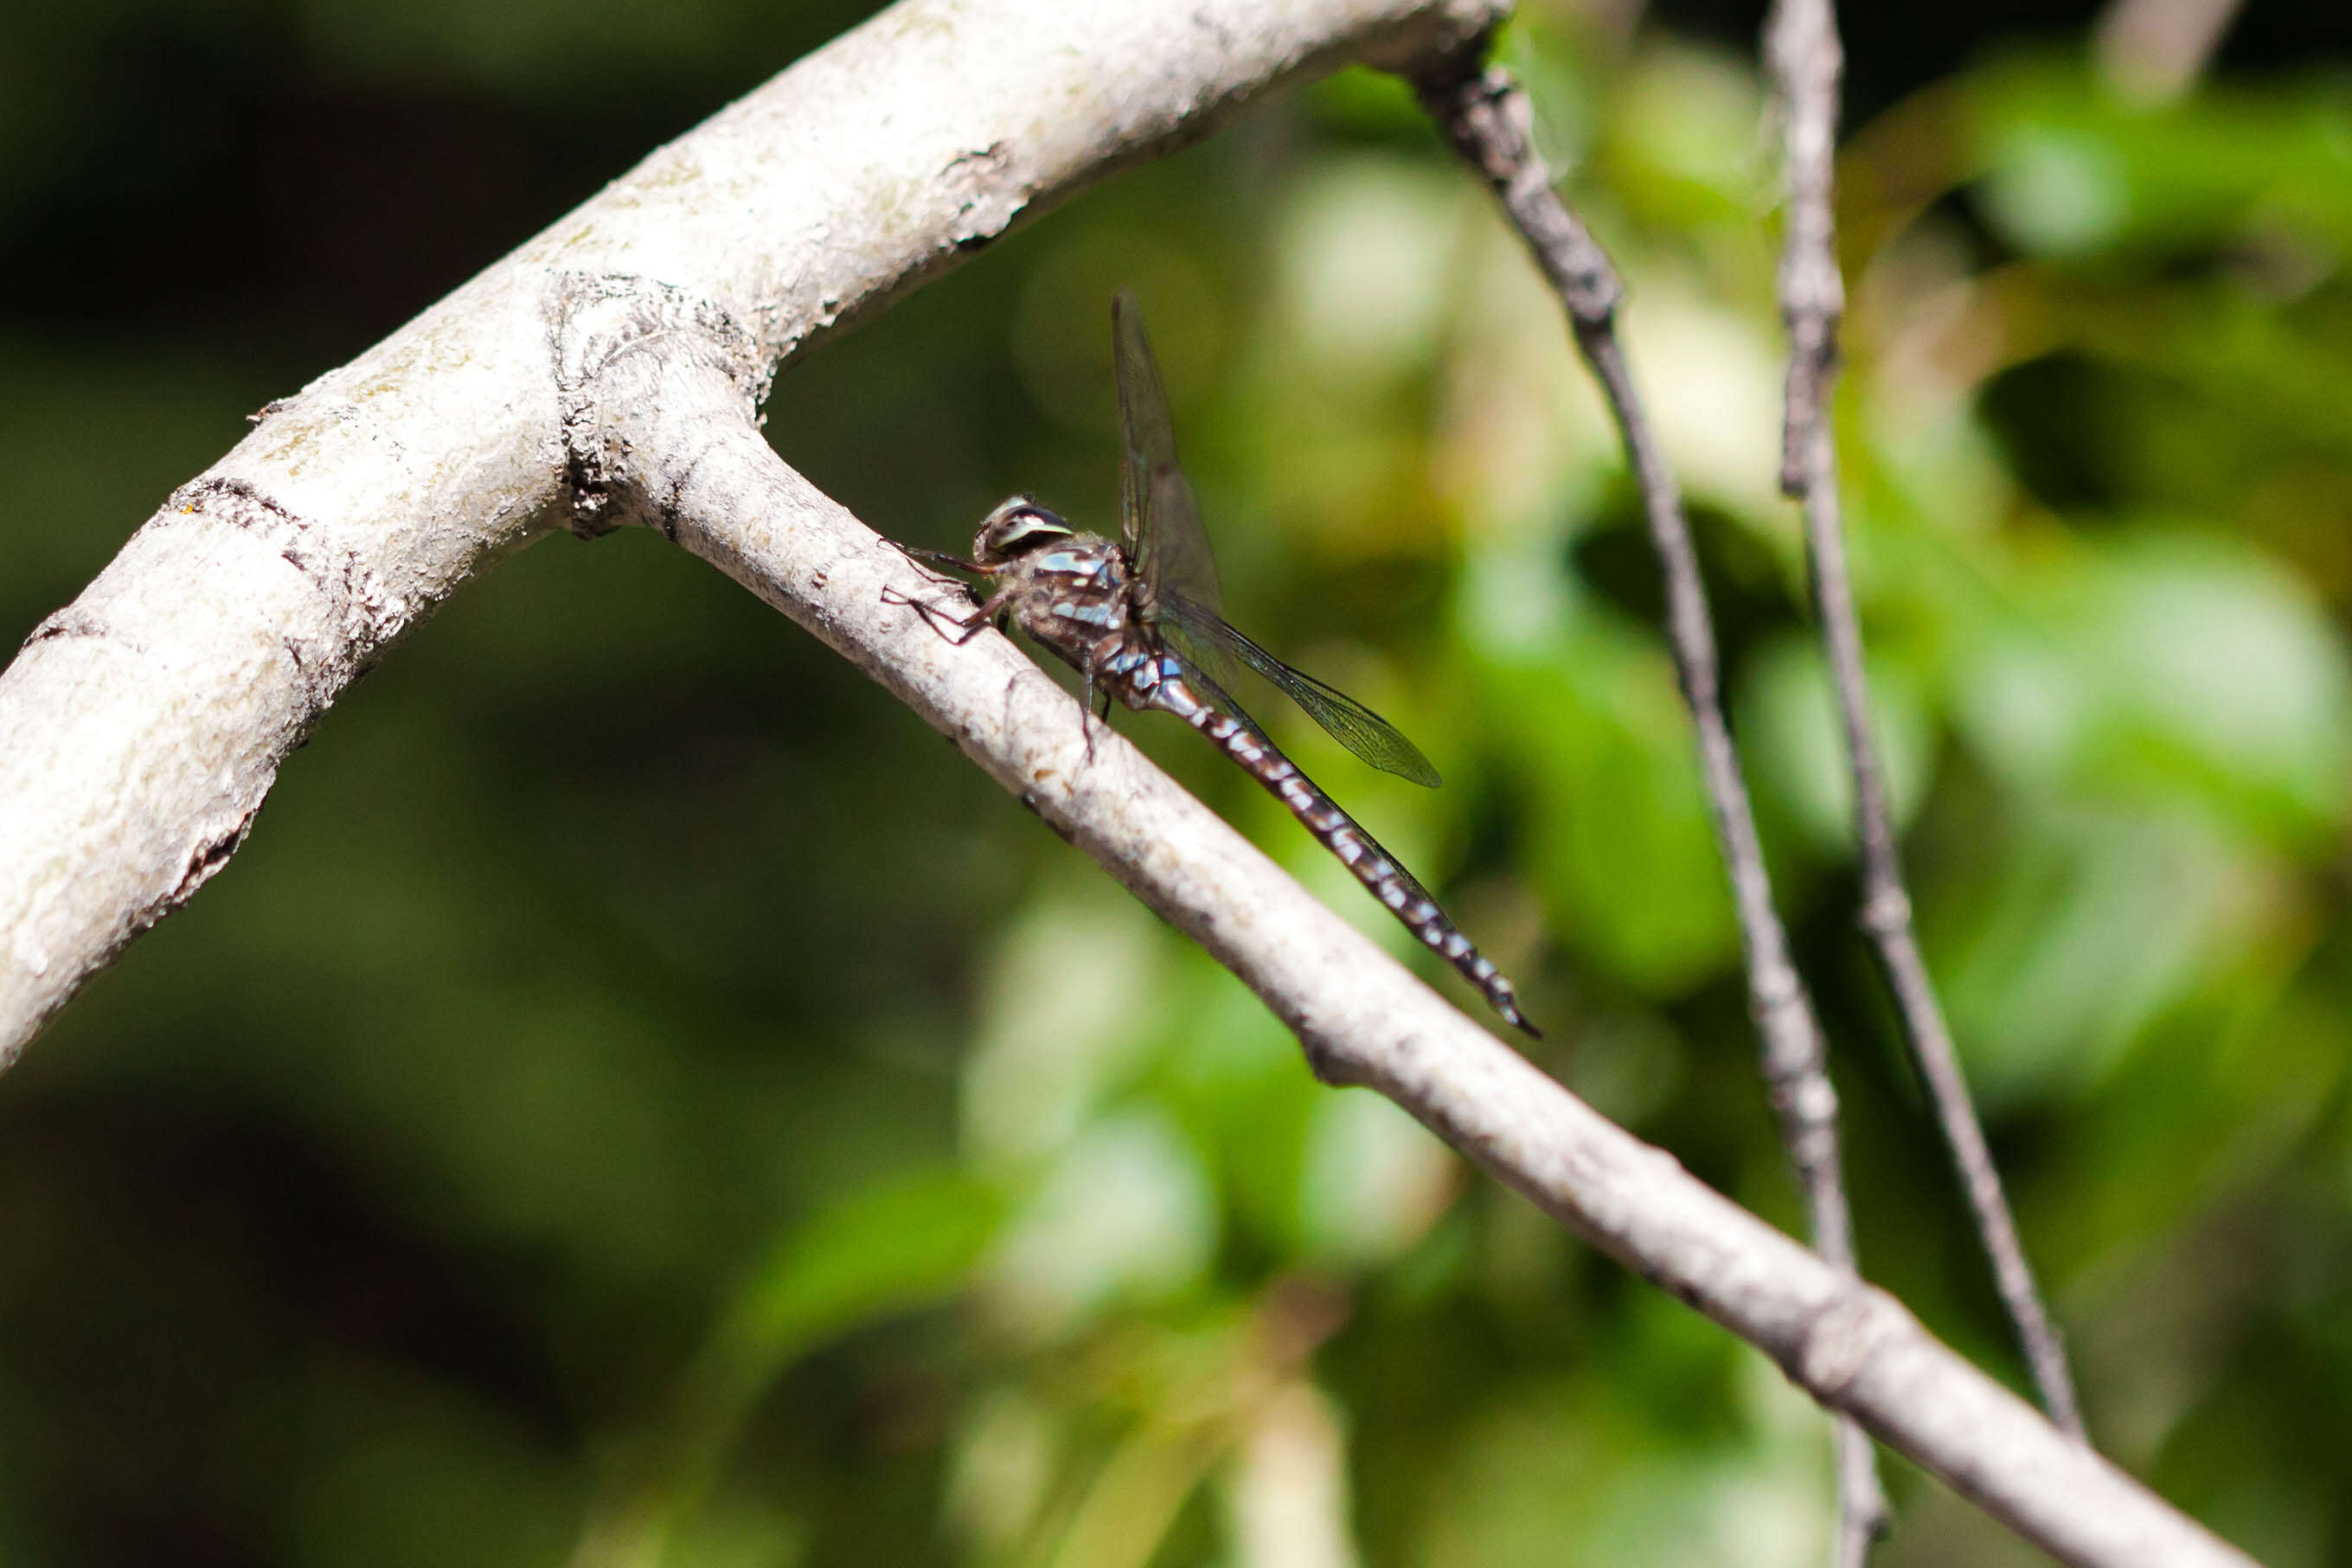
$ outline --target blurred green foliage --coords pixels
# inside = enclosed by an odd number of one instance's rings
[[[1321,1090],[1256,1003],[845,665],[657,538],[535,548],[454,601],[326,717],[228,873],[96,981],[0,1086],[0,1559],[12,1563],[1178,1565],[1813,1563],[1832,1507],[1822,1422],[1757,1355],[1572,1242],[1369,1094]],[[2279,1568],[2352,1562],[2352,1136],[2343,1067],[2352,1027],[2352,81],[2338,68],[2237,69],[2162,105],[2118,92],[2067,37],[1979,52],[1870,107],[1840,169],[1852,312],[1839,423],[1874,686],[1927,948],[2108,1451]],[[1796,1209],[1754,1073],[1730,925],[1633,502],[1609,428],[1529,268],[1394,82],[1349,73],[1070,205],[787,373],[770,409],[778,448],[884,532],[949,547],[1012,489],[1099,519],[1114,497],[1107,299],[1124,282],[1145,298],[1238,622],[1397,719],[1449,778],[1433,795],[1369,774],[1280,712],[1276,734],[1433,885],[1553,1030],[1543,1065],[1739,1199],[1788,1224]],[[17,636],[77,591],[163,496],[237,437],[245,412],[365,345],[668,135],[858,16],[861,5],[255,6],[112,0],[0,21],[0,631]],[[1780,895],[1832,1030],[1866,1267],[1953,1342],[2014,1380],[2015,1360],[1851,918],[1845,795],[1791,509],[1778,498],[1774,171],[1752,64],[1667,24],[1626,38],[1536,5],[1505,39],[1574,193],[1631,279],[1631,347],[1695,513]],[[1342,911],[1478,1011],[1276,807],[1176,726],[1127,722],[1139,742]],[[1888,1566],[2037,1559],[1899,1465]]]

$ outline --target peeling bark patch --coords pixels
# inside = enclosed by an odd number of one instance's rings
[[[241,846],[250,830],[256,811],[247,811],[227,832],[199,843],[189,856],[176,886],[148,915],[146,923],[151,925],[164,914],[186,902],[194,893],[221,869]]]
[[[86,612],[69,605],[46,619],[26,638],[19,649],[28,649],[39,643],[56,639],[97,638],[107,635],[106,628]]]
[[[591,459],[591,442],[581,434],[569,414],[565,420],[567,459],[564,469],[563,486],[570,502],[565,508],[566,528],[574,537],[589,541],[602,537],[618,526],[610,517],[611,491],[602,476],[603,463]],[[583,405],[582,423],[587,422]]]
[[[184,516],[197,517],[247,532],[275,546],[278,553],[326,602],[341,635],[357,648],[367,648],[396,632],[410,616],[409,607],[383,587],[363,563],[348,551],[329,547],[322,529],[247,479],[208,475],[175,491],[161,520],[166,522]]]
[[[676,545],[680,539],[681,507],[680,496],[686,481],[682,475],[667,487],[658,499],[653,519],[657,529],[669,543]]]
[[[248,481],[229,476],[207,476],[183,486],[172,498],[177,511],[193,512],[203,503],[217,497],[230,497],[259,508],[293,528],[305,529],[309,526],[292,510],[274,499]],[[241,526],[249,526],[239,514],[239,508],[233,507],[219,508],[225,519]]]
[[[279,556],[331,598],[341,598],[327,582],[304,544],[312,528],[306,520],[247,480],[210,475],[182,487],[171,497],[170,515],[199,516],[257,534],[278,544]]]
[[[981,250],[1004,233],[1029,201],[1029,191],[1012,178],[1013,157],[1007,144],[1000,141],[957,156],[940,172],[944,184],[960,198],[956,219],[949,234],[955,249],[968,253]]]

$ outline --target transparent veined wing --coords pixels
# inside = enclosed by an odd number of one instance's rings
[[[1120,502],[1122,543],[1156,605],[1170,597],[1182,597],[1214,612],[1221,601],[1213,560],[1192,488],[1179,463],[1164,388],[1133,295],[1122,287],[1113,299],[1114,344],[1122,448]]]
[[[1437,770],[1409,738],[1364,706],[1333,687],[1284,663],[1205,607],[1180,594],[1162,601],[1160,631],[1181,657],[1220,684],[1235,684],[1239,666],[1251,669],[1288,697],[1351,753],[1371,766],[1429,788],[1441,783]]]

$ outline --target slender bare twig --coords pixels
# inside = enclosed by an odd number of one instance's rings
[[[1861,632],[1846,559],[1831,400],[1838,368],[1843,287],[1834,248],[1833,163],[1842,54],[1831,0],[1779,0],[1768,25],[1766,50],[1781,108],[1787,200],[1786,237],[1779,286],[1790,339],[1781,481],[1784,492],[1802,501],[1816,605],[1838,701],[1853,788],[1864,885],[1860,925],[1872,941],[2032,1378],[2055,1424],[2080,1438],[2084,1428],[2062,1341],[2039,1294],[1913,928],[1891,809],[1870,720]]]
[[[1706,794],[1731,885],[1745,952],[1750,1010],[1759,1033],[1763,1076],[1804,1196],[1814,1246],[1833,1269],[1857,1273],[1851,1218],[1842,1175],[1835,1092],[1827,1074],[1823,1037],[1778,915],[1737,751],[1722,706],[1717,656],[1704,586],[1675,480],[1650,427],[1614,325],[1622,287],[1605,252],[1559,194],[1532,141],[1532,112],[1524,92],[1505,70],[1486,66],[1482,50],[1462,51],[1415,81],[1423,104],[1463,157],[1483,173],[1566,308],[1575,342],[1600,383],[1618,425],[1639,490],[1665,587],[1667,632],[1683,693],[1696,727]],[[1885,1527],[1886,1507],[1867,1438],[1851,1421],[1840,1423],[1841,1563],[1854,1563]]]
[[[1082,736],[1072,696],[993,631],[956,647],[929,632],[904,605],[937,585],[777,456],[752,417],[760,357],[749,336],[695,299],[607,278],[572,279],[550,332],[564,369],[569,464],[610,521],[654,525],[797,622],[897,695],[1045,821],[1242,978],[1297,1036],[1320,1078],[1375,1089],[1598,1248],[1761,1348],[1817,1400],[1859,1421],[2068,1563],[2247,1568],[2248,1559],[2168,1508],[1927,1333],[1900,1304],[1749,1214],[1598,1113],[1441,998],[1344,917],[1312,896],[1117,735]]]

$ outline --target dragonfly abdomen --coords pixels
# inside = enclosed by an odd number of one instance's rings
[[[1155,683],[1133,692],[1149,706],[1174,714],[1200,730],[1287,808],[1419,941],[1453,965],[1506,1020],[1538,1039],[1541,1032],[1519,1011],[1513,985],[1450,920],[1425,890],[1355,821],[1279,750],[1255,725],[1196,693],[1185,677],[1163,665]]]

